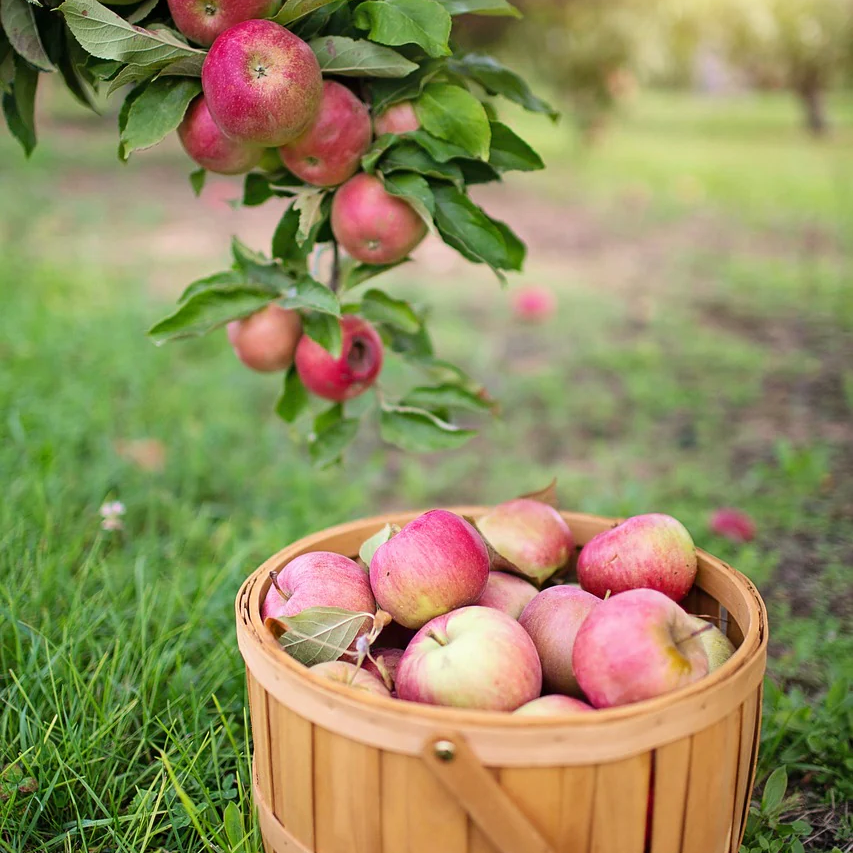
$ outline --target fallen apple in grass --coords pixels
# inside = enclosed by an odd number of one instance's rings
[[[583,623],[589,615],[602,602],[597,597],[578,588],[566,586],[555,586],[540,592],[525,608],[519,619],[519,623],[532,639],[542,664],[544,687],[551,692],[578,696],[581,692],[573,670],[572,655],[576,637]]]
[[[496,563],[495,568],[507,568],[520,574],[537,584],[541,584],[559,570],[567,565],[575,547],[573,535],[568,525],[558,511],[545,503],[528,498],[520,498],[499,505],[477,520],[479,530],[501,559]]]
[[[552,291],[542,287],[528,286],[519,289],[512,294],[512,306],[515,316],[520,320],[530,323],[541,323],[549,319],[555,314],[557,307],[556,299]]]
[[[489,559],[486,547],[477,531],[464,519],[446,510],[433,510],[418,517],[376,550],[371,561],[369,574],[371,587],[380,607],[391,615],[396,622],[407,628],[419,628],[435,617],[477,602],[485,589],[489,573]]]
[[[292,616],[314,607],[333,607],[352,612],[374,614],[376,610],[376,603],[364,571],[351,559],[331,552],[311,552],[295,558],[278,572],[264,599],[261,608],[261,616],[263,620]],[[359,633],[363,633],[370,629],[370,620],[365,620],[365,624]]]
[[[211,172],[226,175],[234,175],[246,173],[259,164],[263,155],[263,149],[234,140],[226,136],[212,118],[203,95],[199,95],[190,105],[178,129],[178,136],[185,150],[195,163]]]
[[[529,702],[517,709],[513,714],[519,716],[543,717],[554,716],[561,716],[596,710],[591,706],[579,699],[559,694],[554,694],[540,697]]]
[[[309,669],[312,673],[328,680],[345,686],[356,691],[389,698],[391,692],[379,678],[363,668],[359,669],[356,665],[342,661],[333,661],[314,665]]]
[[[250,369],[260,372],[274,372],[287,370],[293,362],[298,343],[302,335],[302,323],[298,313],[273,304],[246,318],[232,322],[227,325],[227,336],[239,360]]]
[[[538,593],[537,588],[522,578],[502,572],[490,571],[486,587],[477,603],[479,606],[490,607],[506,613],[517,620],[525,607]]]
[[[512,711],[539,696],[542,684],[541,666],[533,643],[516,620],[506,614],[491,608],[470,605],[431,620],[421,629],[409,645],[397,669],[397,693],[401,699],[435,705],[495,711]]]
[[[205,47],[209,47],[219,34],[232,26],[245,21],[270,17],[280,6],[280,0],[167,0],[170,13],[177,28],[189,40]]]
[[[596,708],[613,707],[653,698],[697,681],[708,673],[709,663],[700,634],[710,626],[697,628],[693,617],[663,593],[649,589],[637,589],[615,595],[595,607],[582,624],[575,640],[572,660],[575,677],[582,691]]]
[[[370,146],[372,135],[371,120],[367,106],[345,86],[338,82],[325,81],[320,110],[314,122],[299,138],[279,149],[281,159],[290,172],[307,183],[322,187],[331,187],[344,183],[358,171],[361,159]]]
[[[755,537],[756,531],[755,524],[747,514],[734,508],[722,508],[717,510],[712,514],[709,526],[713,534],[726,538],[737,543],[744,543],[752,541]]]
[[[647,514],[634,517],[596,536],[582,548],[578,559],[577,574],[582,588],[603,599],[608,592],[615,594],[639,588],[658,590],[677,602],[685,597],[694,583],[697,571],[697,558],[696,549],[690,534],[682,524],[670,516],[662,514]]]
[[[381,371],[383,363],[383,343],[377,331],[366,320],[348,313],[340,321],[342,341],[341,354],[336,357],[307,335],[303,335],[296,349],[295,362],[298,375],[307,390],[319,397],[338,402],[355,398],[369,389],[375,382]]]
[[[335,194],[331,210],[331,225],[336,240],[351,257],[364,263],[383,265],[401,262],[426,236],[427,226],[408,202],[387,192],[378,177],[362,173],[347,181]]]
[[[308,44],[277,23],[267,20],[249,20],[232,26],[217,37],[204,60],[202,71],[202,87],[211,116],[226,135],[240,142],[269,147],[285,145],[303,134],[317,116],[322,100],[323,86],[319,63]]]
[[[702,632],[698,634],[709,661],[709,673],[715,671],[734,654],[735,648],[733,644],[720,629],[699,617],[693,617],[692,622],[695,631]]]

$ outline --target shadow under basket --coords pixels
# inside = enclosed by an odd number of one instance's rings
[[[289,657],[262,623],[259,606],[270,585],[269,574],[302,553],[323,550],[355,557],[361,543],[388,522],[404,525],[420,513],[399,513],[345,524],[302,539],[268,560],[243,584],[236,601],[238,643],[246,664],[254,746],[254,792],[266,853],[694,853],[738,853],[753,784],[768,640],[766,610],[754,586],[736,570],[700,550],[697,582],[684,605],[693,613],[717,618],[738,651],[721,668],[700,681],[665,696],[624,707],[566,718],[535,718],[434,707],[359,694],[315,676]],[[580,546],[618,522],[612,519],[563,512]],[[454,508],[459,515],[482,516],[484,507]]]

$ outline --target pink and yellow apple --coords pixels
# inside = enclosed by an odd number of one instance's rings
[[[573,668],[578,684],[595,708],[618,706],[653,698],[693,683],[708,673],[709,663],[699,632],[692,617],[663,593],[648,589],[637,589],[618,594],[599,604],[583,622],[575,640],[573,655]]]
[[[559,570],[567,565],[575,547],[572,533],[568,525],[556,509],[546,504],[529,498],[520,498],[499,505],[477,520],[479,530],[504,562],[498,560],[494,568],[506,568],[515,571],[537,584],[541,584]]]
[[[281,159],[290,172],[307,183],[323,187],[331,187],[344,183],[358,171],[361,159],[370,146],[372,135],[371,121],[367,106],[354,95],[346,86],[334,81],[326,81],[319,113],[312,125],[297,139],[279,149]]]
[[[542,717],[563,716],[580,712],[595,711],[592,707],[579,699],[559,694],[551,694],[533,700],[520,707],[513,714],[520,716]]]
[[[306,131],[318,114],[322,100],[323,86],[319,63],[310,47],[287,29],[270,20],[249,20],[231,27],[217,37],[204,60],[202,71],[202,85],[208,108],[213,119],[226,135],[239,142],[268,147],[277,147],[293,141]]]
[[[404,101],[393,105],[376,117],[374,123],[376,136],[379,137],[386,134],[396,134],[400,135],[418,130],[421,125],[411,101]]]
[[[293,362],[296,349],[302,334],[302,323],[298,313],[272,304],[260,311],[246,318],[229,323],[227,327],[227,336],[239,360],[250,369],[260,372],[274,372],[287,370]]]
[[[176,27],[187,39],[208,48],[222,32],[239,23],[253,19],[267,18],[274,14],[280,5],[280,0],[167,0],[170,12]]]
[[[396,675],[399,663],[404,653],[403,649],[389,648],[372,650],[373,660],[367,659],[362,664],[363,669],[378,678],[393,692],[396,681]]]
[[[403,260],[426,236],[427,226],[411,206],[404,200],[387,192],[378,177],[362,173],[350,179],[336,192],[331,208],[331,226],[336,239],[349,255],[359,261],[371,264],[392,264]]]
[[[576,587],[564,586],[555,586],[540,592],[525,608],[519,619],[520,624],[532,639],[542,664],[544,686],[547,690],[557,693],[579,696],[581,692],[573,671],[572,656],[576,636],[586,618],[601,603],[600,599]]]
[[[489,573],[489,559],[487,550],[479,534],[466,520],[448,511],[435,509],[418,517],[378,548],[372,558],[369,572],[370,584],[379,606],[404,627],[419,628],[434,618],[457,608],[477,602],[485,589]]]
[[[388,698],[391,694],[389,690],[378,677],[345,661],[333,661],[314,665],[309,669],[312,673],[327,680],[346,686],[357,692]]]
[[[461,708],[497,711],[513,711],[538,696],[541,690],[542,674],[538,656],[531,640],[517,622],[506,614],[491,608],[472,606],[458,609],[430,621],[422,628],[411,642],[398,666],[396,683],[398,695],[403,700]]]
[[[611,529],[597,535],[584,546],[578,558],[577,574],[582,587],[602,599],[609,591],[613,594],[643,588],[660,591],[678,603],[685,597],[694,583],[697,571],[697,552],[691,536],[682,524],[670,516],[662,514],[647,514],[631,518]]]
[[[233,175],[246,173],[259,164],[263,155],[263,149],[228,138],[210,116],[204,96],[200,95],[190,105],[178,129],[178,136],[187,154],[201,167],[215,173],[227,175]]]
[[[485,590],[477,603],[479,606],[490,607],[506,613],[514,618],[518,619],[525,607],[538,593],[537,588],[522,578],[502,572],[492,571],[489,576]]]

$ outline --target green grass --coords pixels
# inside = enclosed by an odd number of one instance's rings
[[[499,500],[536,488],[557,474],[566,507],[622,515],[659,509],[682,518],[700,544],[743,570],[761,586],[770,606],[773,643],[759,774],[760,792],[772,770],[785,765],[789,784],[782,796],[778,774],[749,825],[748,849],[849,850],[853,652],[851,633],[853,350],[848,256],[835,246],[804,257],[784,241],[720,254],[703,242],[678,240],[652,267],[649,282],[605,287],[598,273],[532,261],[538,277],[559,294],[559,317],[542,327],[517,326],[497,285],[476,275],[448,287],[415,267],[396,274],[393,287],[400,295],[434,298],[439,349],[478,375],[503,402],[502,416],[465,451],[422,459],[387,453],[366,437],[345,469],[316,473],[270,412],[278,381],[246,373],[227,349],[223,335],[162,349],[151,347],[142,332],[167,306],[144,286],[148,269],[130,268],[96,238],[99,224],[114,213],[144,242],[158,219],[156,203],[146,196],[109,211],[66,192],[56,201],[51,189],[65,176],[99,168],[113,148],[100,138],[64,148],[54,137],[26,168],[3,173],[0,200],[0,483],[0,768],[0,851],[257,851],[260,844],[251,818],[244,681],[233,630],[233,599],[242,578],[268,554],[307,532],[384,509]],[[662,189],[697,168],[713,178],[714,215],[761,240],[782,228],[796,237],[815,224],[830,231],[847,216],[846,201],[830,177],[850,161],[837,143],[818,150],[793,127],[781,139],[778,130],[795,113],[775,98],[724,107],[656,95],[639,101],[601,148],[577,157],[537,124],[558,181],[532,179],[524,187],[607,216],[612,241],[644,240],[649,224],[621,214],[618,203],[637,178],[650,185],[649,219],[677,223],[695,215],[691,205],[673,204]],[[760,533],[744,547],[711,536],[706,525],[711,508],[733,504],[752,514]],[[155,439],[167,453],[163,471],[146,471],[117,452],[117,440]],[[98,509],[108,499],[125,503],[124,531],[101,531]],[[166,150],[131,168],[167,169],[181,162]],[[26,187],[41,203],[22,208],[15,195]],[[166,273],[179,269],[176,261],[164,256],[151,261]],[[772,150],[776,184],[764,174]],[[4,139],[0,148],[7,159],[18,156]]]

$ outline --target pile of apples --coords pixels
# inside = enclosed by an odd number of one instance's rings
[[[346,84],[323,79],[317,58],[307,43],[274,21],[260,19],[276,10],[278,0],[253,0],[217,5],[188,0],[168,0],[175,26],[191,41],[210,48],[202,68],[202,93],[191,103],[177,132],[187,154],[202,168],[223,175],[244,174],[261,165],[277,171],[283,164],[293,176],[312,186],[337,189],[332,202],[331,225],[336,241],[350,257],[367,264],[388,265],[403,261],[428,233],[426,223],[404,199],[386,192],[380,178],[360,171],[361,161],[376,138],[388,133],[403,134],[421,128],[411,101],[398,102],[374,118],[368,106]],[[366,320],[347,315],[341,322],[343,348],[336,359],[303,333],[299,313],[272,304],[251,317],[228,324],[228,337],[237,355],[249,368],[261,372],[285,372],[294,362],[304,386],[316,396],[338,402],[360,395],[374,383],[382,367],[383,347],[379,334]]]
[[[338,657],[311,667],[312,672],[358,691],[427,704],[540,716],[557,716],[625,705],[659,696],[701,679],[728,659],[735,649],[718,627],[679,606],[693,585],[697,570],[696,548],[688,531],[674,518],[661,514],[638,515],[594,537],[578,554],[575,580],[568,567],[576,548],[571,528],[553,506],[530,496],[500,504],[474,522],[445,510],[431,510],[400,529],[386,528],[381,544],[359,562],[331,552],[309,553],[296,558],[277,573],[261,607],[265,623],[286,632],[286,619],[311,608],[335,607],[355,613],[384,615],[370,631],[368,618],[355,639]]]

